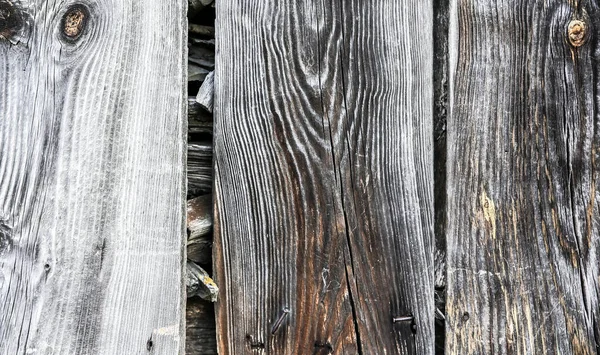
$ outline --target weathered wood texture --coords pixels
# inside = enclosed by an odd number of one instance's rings
[[[16,21],[0,22],[0,354],[176,354],[183,351],[185,200],[184,178],[186,119],[185,67],[186,57],[186,1],[151,0],[142,3],[126,0],[81,1],[71,7],[68,2],[49,0],[0,1],[0,17],[10,13]]]
[[[280,1],[220,0],[217,9],[217,52],[215,81],[215,274],[221,291],[217,305],[217,343],[221,354],[268,353],[276,354],[373,353],[433,354],[434,345],[433,256],[432,57],[432,5],[430,1]],[[393,318],[414,316],[414,320],[393,322]]]
[[[188,300],[186,307],[186,354],[191,355],[217,355],[216,338],[216,327],[215,323],[213,303],[197,298],[192,298]]]
[[[214,71],[208,74],[205,79],[200,88],[196,97],[196,101],[200,104],[200,106],[208,112],[211,113],[213,112],[214,100]]]
[[[188,164],[187,168],[188,189],[191,194],[198,195],[212,191],[213,179],[213,171],[212,167],[213,153],[213,148],[211,142],[190,143],[188,147]]]
[[[434,51],[433,72],[434,106],[434,130],[433,134],[434,142],[434,184],[435,248],[434,261],[436,318],[435,333],[436,354],[443,353],[445,346],[445,297],[446,275],[446,178],[447,151],[446,128],[447,123],[449,94],[448,41],[449,7],[449,0],[433,0],[434,11],[433,38]]]
[[[597,1],[463,1],[451,0],[451,110],[448,122],[448,229],[447,335],[446,352],[452,354],[597,354],[599,335],[599,272],[599,196],[597,163],[599,150],[599,101],[598,52],[600,37],[600,10]],[[574,38],[578,47],[571,44],[567,34],[569,23],[578,19],[587,25],[583,43]]]
[[[202,265],[212,265],[212,248],[213,240],[212,229],[213,225],[212,210],[212,195],[204,195],[188,201],[187,206],[187,230],[188,234],[187,247],[187,255],[188,259]]]

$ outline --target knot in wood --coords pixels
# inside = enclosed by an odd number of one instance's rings
[[[89,13],[85,7],[81,5],[73,5],[68,9],[63,18],[62,25],[63,34],[70,39],[76,39],[80,36],[84,29],[88,19]]]
[[[9,40],[12,37],[22,28],[23,24],[23,18],[21,15],[19,10],[9,1],[4,0],[0,0],[0,40],[3,39]]]
[[[572,20],[568,26],[568,37],[570,42],[573,47],[578,47],[584,44],[587,31],[587,26],[585,22],[580,20]]]

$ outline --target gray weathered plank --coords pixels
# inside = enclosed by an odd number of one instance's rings
[[[75,6],[69,2],[50,0],[0,0],[0,354],[175,354],[183,352],[185,197],[184,177],[186,120],[185,74],[186,70],[186,1],[147,0],[142,3],[131,0],[79,1]]]
[[[221,0],[217,7],[217,54],[215,78],[215,152],[215,272],[221,293],[217,305],[217,340],[220,354],[269,353],[276,354],[375,353],[432,354],[434,348],[433,255],[432,32],[433,14],[431,1],[279,1]]]
[[[447,319],[446,352],[453,354],[597,354],[599,335],[599,218],[598,207],[600,188],[597,164],[599,149],[599,81],[598,76],[599,7],[597,1],[531,0],[460,1],[451,0],[451,111],[448,122],[447,238],[448,242]],[[573,20],[580,20],[587,24],[587,33],[574,33],[570,42],[567,30]]]

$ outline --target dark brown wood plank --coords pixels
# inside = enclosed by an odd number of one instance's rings
[[[598,352],[599,239],[598,186],[599,121],[598,74],[599,9],[597,1],[452,1],[451,32],[451,111],[448,121],[448,263],[446,352],[452,354],[593,354]],[[575,20],[583,21],[588,28],[582,40],[569,41],[568,26]]]
[[[0,0],[0,354],[179,354],[184,348],[185,183],[186,83],[186,1],[149,0],[142,3],[133,0],[79,1],[31,0]]]
[[[432,6],[430,2],[332,1],[241,1],[221,0],[218,5],[216,31],[218,35],[215,80],[215,271],[220,293],[217,309],[217,339],[220,354],[267,353],[279,354],[374,353],[433,354],[434,345],[433,256],[432,57]]]

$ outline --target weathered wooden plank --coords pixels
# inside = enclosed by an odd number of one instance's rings
[[[221,0],[218,6],[215,90],[215,271],[220,293],[217,309],[217,340],[220,354],[267,353],[279,354],[372,353],[432,354],[434,349],[433,198],[432,2],[428,1],[255,1]]]
[[[82,1],[76,3],[51,0],[0,0],[0,354],[174,354],[183,352],[185,197],[184,177],[186,120],[185,72],[186,32],[186,2],[154,0],[139,2],[131,0]],[[8,13],[15,21],[4,22]]]
[[[451,110],[448,122],[448,215],[447,354],[596,354],[598,350],[599,217],[598,160],[599,138],[598,91],[599,87],[597,50],[599,38],[597,19],[600,14],[597,1],[531,1],[519,0],[497,1],[451,1]],[[577,19],[587,26],[569,38],[568,27]]]

